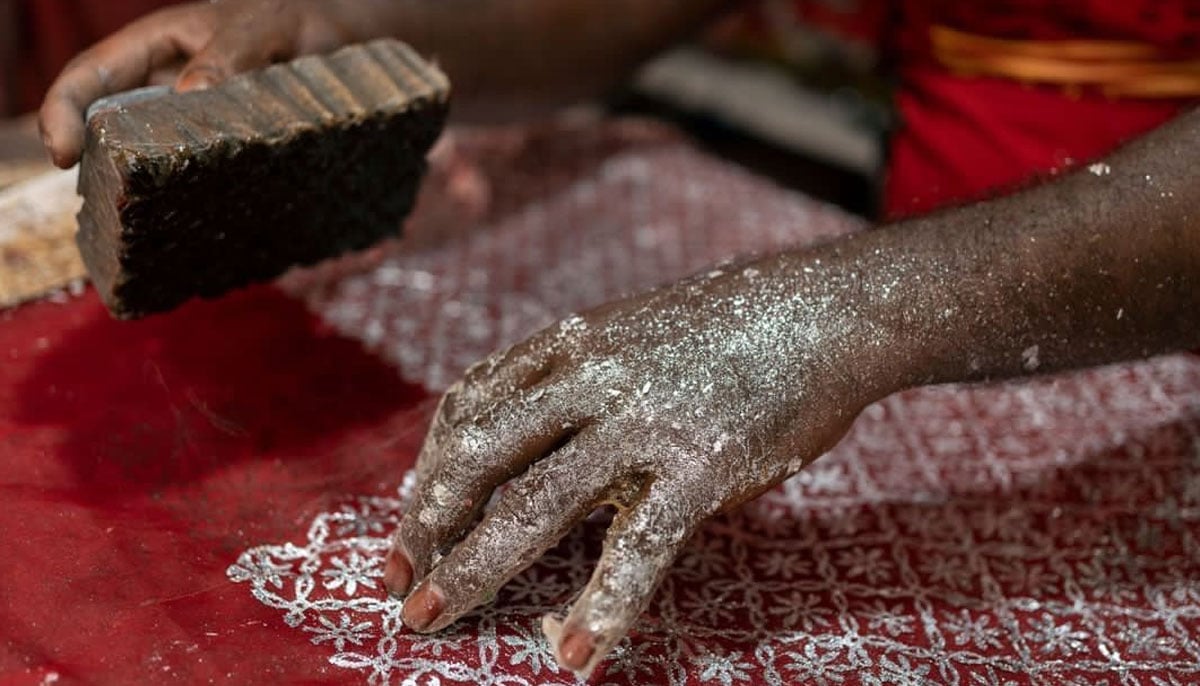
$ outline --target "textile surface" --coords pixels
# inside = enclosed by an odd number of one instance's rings
[[[385,599],[380,582],[386,537],[403,507],[406,478],[439,391],[474,359],[571,311],[741,255],[803,244],[864,228],[838,212],[710,159],[669,136],[633,123],[542,133],[463,134],[441,152],[408,240],[139,323],[111,321],[92,293],[0,311],[0,482],[5,505],[0,510],[0,684],[220,683],[571,684],[576,679],[556,670],[539,629],[541,614],[557,611],[586,581],[606,524],[592,518],[500,593],[495,602],[434,637],[412,634],[398,625],[399,602]],[[596,684],[1133,684],[1175,686],[1200,681],[1200,360],[1172,357],[1020,383],[922,389],[870,406],[838,448],[781,487],[705,527],[683,554],[634,632],[592,676]]]
[[[14,177],[24,172],[24,165],[6,165],[0,162],[0,266],[0,309],[44,296],[53,291],[72,288],[78,291],[87,275],[75,241],[76,218],[81,202],[75,191],[77,180],[77,170],[37,171],[5,188],[5,171],[10,170]]]

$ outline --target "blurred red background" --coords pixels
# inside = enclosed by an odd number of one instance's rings
[[[77,53],[138,17],[157,8],[177,3],[181,0],[0,0],[0,17],[7,26],[7,34],[0,30],[0,82],[0,114],[12,115],[36,109],[47,86],[64,65]],[[2,64],[6,58],[10,64]]]

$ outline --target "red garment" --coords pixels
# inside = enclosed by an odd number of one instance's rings
[[[1156,46],[1170,57],[1200,56],[1200,3],[1111,0],[1005,0],[983,3],[958,2],[954,0],[893,0],[894,32],[890,39],[892,61],[901,82],[896,98],[900,127],[892,138],[884,205],[890,218],[924,212],[946,204],[972,199],[1019,185],[1035,175],[1049,173],[1098,156],[1172,118],[1191,103],[1183,100],[1114,100],[1090,91],[1073,96],[1056,87],[1026,85],[1007,79],[962,77],[953,74],[930,57],[929,29],[937,24],[987,36],[1039,40],[1079,38],[1133,40]],[[141,15],[173,0],[24,0],[23,34],[30,44],[23,46],[21,104],[28,110],[36,107],[48,82],[75,53]],[[884,14],[884,0],[863,0],[834,8],[813,0],[796,0],[797,15],[860,37],[870,36]]]
[[[22,42],[18,50],[19,63],[17,104],[19,111],[33,111],[39,106],[45,90],[69,60],[83,50],[137,18],[158,8],[178,3],[183,0],[17,0]]]
[[[936,25],[997,38],[1048,41],[1071,39],[1127,40],[1151,44],[1171,58],[1200,57],[1200,3],[1115,0],[1001,0],[997,2],[960,2],[956,0],[899,0],[896,32],[891,53],[900,79],[896,100],[900,127],[892,139],[884,203],[890,218],[917,213],[1015,187],[1040,174],[1047,174],[1101,155],[1174,117],[1192,101],[1179,99],[1111,99],[1091,90],[1069,95],[1060,87],[1023,84],[1011,79],[956,76],[932,57],[929,30]]]

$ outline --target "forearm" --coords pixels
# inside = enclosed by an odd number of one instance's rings
[[[656,52],[686,37],[736,0],[339,0],[347,5],[343,15],[353,36],[360,38],[391,34],[414,45],[418,50],[435,57],[454,83],[456,113],[487,118],[597,95],[624,79],[636,66]]]
[[[826,281],[847,293],[847,307],[860,311],[847,344],[876,351],[863,357],[861,376],[882,380],[884,391],[928,383],[970,381],[1068,369],[1200,347],[1200,163],[1200,113],[1190,113],[1120,151],[1103,162],[1018,194],[890,226],[812,251],[785,256],[786,269]]]

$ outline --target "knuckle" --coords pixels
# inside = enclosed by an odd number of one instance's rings
[[[496,505],[490,516],[497,520],[515,522],[538,521],[549,514],[551,500],[556,508],[561,510],[564,504],[556,498],[547,498],[549,494],[557,491],[545,476],[528,473],[511,483],[504,495]]]
[[[458,385],[462,387],[473,388],[487,379],[498,369],[511,348],[492,353],[468,367]]]
[[[459,425],[450,430],[443,444],[440,449],[444,457],[474,465],[482,464],[486,461],[485,457],[488,453],[487,447],[489,443],[488,434],[485,429],[472,421]]]
[[[428,530],[425,524],[421,522],[417,513],[411,513],[402,520],[398,532],[398,540],[408,553],[415,558],[423,556],[429,536]]]
[[[436,435],[446,432],[455,423],[459,416],[463,386],[461,380],[452,386],[444,393],[439,401],[430,429],[431,434]]]
[[[185,75],[208,78],[214,80],[222,80],[227,78],[232,74],[223,57],[217,54],[206,52],[188,65],[184,71]]]
[[[490,361],[496,355],[494,353],[486,357],[478,360],[469,365],[465,370],[457,385],[461,386],[475,382],[483,373]]]

